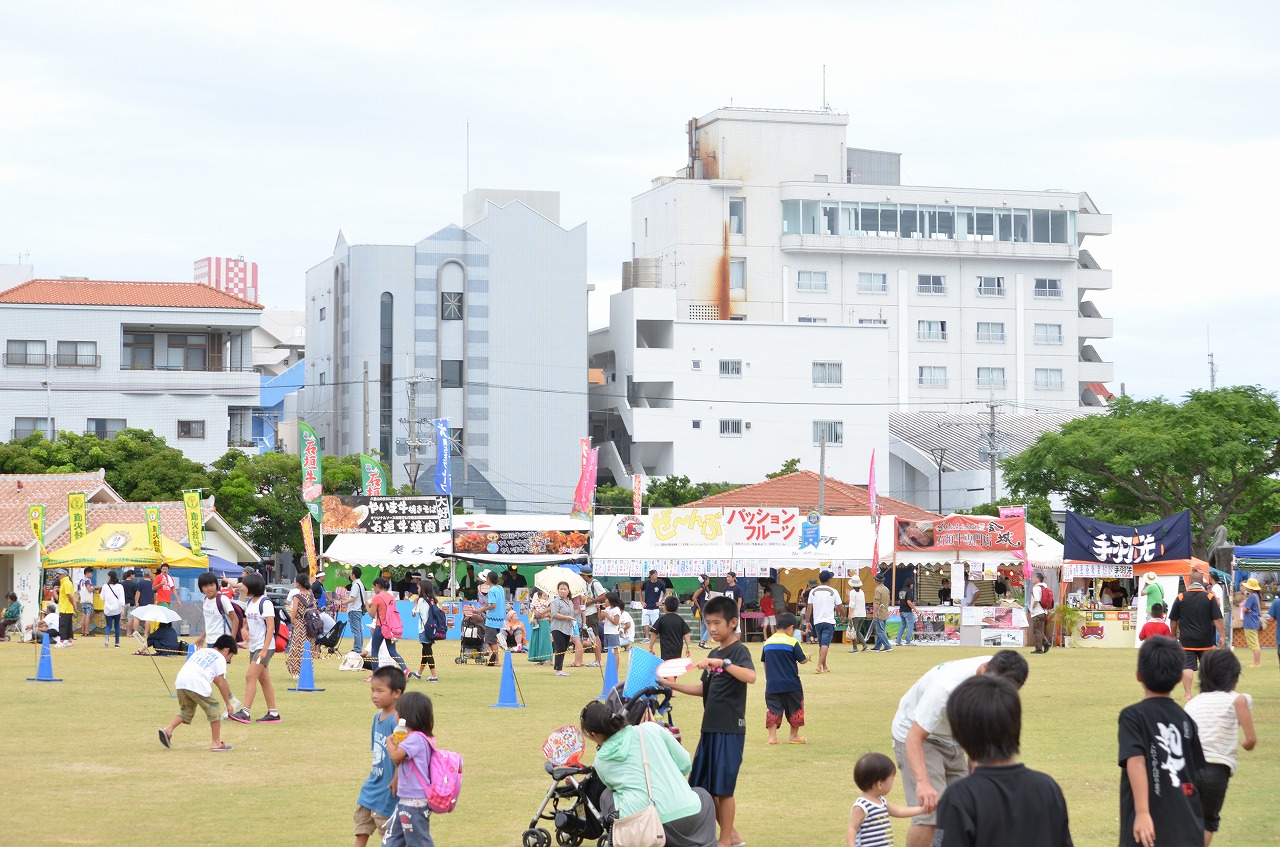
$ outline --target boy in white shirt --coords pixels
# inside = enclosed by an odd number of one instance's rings
[[[197,638],[197,647],[203,648],[216,642],[221,635],[235,635],[235,613],[230,600],[219,592],[218,578],[211,572],[203,572],[198,578],[198,588],[204,596],[202,603],[202,611],[205,631]]]
[[[237,644],[231,635],[225,634],[218,637],[211,648],[197,650],[178,673],[175,683],[180,711],[167,726],[158,730],[159,739],[164,747],[170,748],[172,735],[178,724],[191,724],[197,705],[202,709],[210,723],[212,739],[211,752],[231,751],[232,747],[219,739],[222,716],[239,708],[239,701],[232,696],[226,679],[227,663],[237,651]],[[226,707],[212,696],[215,685],[221,695]]]

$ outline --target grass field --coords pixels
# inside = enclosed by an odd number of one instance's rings
[[[4,843],[15,845],[308,845],[349,844],[354,797],[369,768],[368,735],[371,709],[362,673],[340,673],[333,658],[318,662],[316,678],[324,693],[286,693],[283,660],[273,664],[284,722],[274,726],[224,723],[223,738],[236,747],[230,754],[209,754],[207,723],[178,728],[171,751],[158,744],[155,731],[177,710],[151,661],[91,640],[52,654],[60,684],[34,684],[35,653],[29,645],[0,643],[0,803]],[[749,703],[750,732],[738,788],[739,829],[752,847],[843,844],[848,809],[855,795],[851,764],[865,751],[891,752],[889,725],[899,697],[919,675],[936,663],[982,652],[964,648],[926,647],[896,649],[892,655],[849,654],[835,644],[830,675],[805,675],[808,746],[767,746],[763,726],[763,683],[752,686]],[[434,818],[431,831],[440,847],[505,847],[515,845],[547,787],[539,748],[550,730],[575,720],[582,705],[602,690],[600,671],[584,668],[565,680],[516,656],[515,667],[527,709],[495,709],[500,670],[454,664],[449,644],[438,684],[415,683],[435,702],[438,739],[466,757],[463,795],[456,813]],[[1116,714],[1142,694],[1133,678],[1134,650],[1056,650],[1045,656],[1028,656],[1033,671],[1024,690],[1023,761],[1054,776],[1066,794],[1075,844],[1085,847],[1117,843]],[[1246,670],[1239,689],[1253,694],[1259,745],[1243,759],[1229,793],[1217,845],[1274,845],[1280,842],[1280,731],[1280,673],[1269,649],[1262,669]],[[675,715],[691,752],[696,743],[700,703],[678,697]],[[232,692],[243,693],[244,656],[231,663]],[[157,660],[171,686],[181,660]],[[898,844],[905,842],[905,826],[896,821]],[[404,643],[406,656],[417,659],[417,646]],[[891,799],[904,803],[900,780]],[[255,717],[266,708],[259,696]]]

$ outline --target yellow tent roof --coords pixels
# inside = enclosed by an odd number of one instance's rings
[[[48,553],[43,565],[45,569],[60,567],[107,567],[128,565],[155,568],[165,563],[174,568],[208,568],[208,556],[197,557],[188,549],[167,536],[161,536],[162,553],[158,553],[149,546],[147,524],[104,524],[93,530],[84,537]]]

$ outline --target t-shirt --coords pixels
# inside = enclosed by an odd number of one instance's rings
[[[704,715],[701,728],[702,733],[714,732],[733,734],[746,734],[746,713],[747,684],[739,680],[730,673],[717,669],[708,668],[703,671],[702,680],[704,695]],[[710,652],[708,657],[728,659],[734,665],[755,670],[749,649],[739,640],[727,647],[717,647]]]
[[[352,582],[350,593],[350,597],[354,600],[347,610],[349,614],[353,613],[362,614],[365,608],[368,604],[368,594],[367,590],[361,581],[357,579]]]
[[[734,585],[726,585],[721,595],[728,597],[734,601],[736,605],[740,607],[742,596],[742,591],[741,586],[735,583]]]
[[[1259,597],[1256,593],[1250,592],[1243,603],[1243,620],[1242,625],[1244,629],[1257,630],[1261,628],[1261,610]]]
[[[651,630],[658,635],[661,659],[665,660],[679,658],[683,652],[684,638],[691,632],[685,620],[678,613],[664,613],[651,625]]]
[[[1139,633],[1139,641],[1143,641],[1150,637],[1157,636],[1171,637],[1171,632],[1167,624],[1163,619],[1158,619],[1149,621],[1143,625]]]
[[[113,584],[109,583],[101,587],[101,596],[104,614],[110,616],[122,614],[125,603],[125,593],[122,586],[118,583]]]
[[[265,641],[267,621],[275,621],[275,609],[271,600],[263,598],[251,598],[246,605],[245,612],[246,621],[249,631],[249,651],[261,650]]]
[[[784,632],[777,632],[764,642],[761,656],[766,678],[766,694],[775,694],[803,690],[799,674],[799,664],[804,663],[807,658],[799,642]]]
[[[612,607],[602,605],[598,614],[602,633],[606,635],[617,635],[620,629],[622,610]]]
[[[78,598],[80,603],[92,603],[94,599],[94,583],[91,578],[85,577],[80,580],[78,586]]]
[[[386,740],[395,731],[398,721],[396,713],[393,709],[385,718],[376,712],[372,722],[370,740],[372,759],[372,766],[368,777],[362,786],[357,799],[358,804],[384,817],[389,817],[394,813],[396,799],[391,790],[391,784],[395,771],[386,752]]]
[[[64,577],[59,581],[58,598],[58,612],[62,614],[73,614],[75,611],[75,605],[73,601],[75,594],[75,588],[69,577]]]
[[[155,593],[155,603],[168,603],[172,600],[173,578],[165,574],[159,574],[154,577],[152,582]]]
[[[1217,603],[1204,589],[1190,589],[1173,600],[1168,617],[1169,622],[1177,622],[1179,626],[1179,639],[1184,648],[1201,649],[1213,648],[1216,632],[1214,621],[1222,619],[1222,612]]]
[[[1047,606],[1041,602],[1044,598],[1045,587],[1043,583],[1037,583],[1033,586],[1032,597],[1032,603],[1030,609],[1030,616],[1035,617],[1046,614],[1048,610]]]
[[[1280,597],[1277,597],[1272,603],[1268,612],[1268,616],[1273,619],[1280,619]]]
[[[154,591],[151,581],[144,579],[138,579],[135,583],[138,595],[138,599],[137,604],[139,607],[153,604],[154,600]]]
[[[121,584],[125,593],[126,604],[132,605],[135,601],[137,579],[130,578],[123,581]]]
[[[1148,615],[1152,615],[1152,607],[1157,603],[1163,603],[1164,599],[1164,592],[1162,586],[1156,582],[1150,582],[1141,590],[1146,600],[1146,611]]]
[[[666,586],[660,580],[656,582],[646,580],[643,584],[643,600],[644,608],[650,610],[656,610],[660,602],[667,590]]]
[[[598,602],[594,605],[586,606],[585,601],[603,597],[606,591],[603,585],[594,579],[585,583],[585,592],[583,596],[585,617],[589,617],[593,615],[597,615],[601,604]]]
[[[486,589],[486,603],[495,604],[493,608],[488,609],[485,614],[485,626],[492,628],[500,628],[504,625],[506,618],[506,598],[504,590],[499,584]]]
[[[1228,766],[1233,774],[1238,763],[1239,719],[1235,709],[1237,697],[1244,696],[1247,710],[1252,709],[1252,697],[1248,694],[1241,695],[1234,691],[1212,691],[1196,695],[1186,706],[1186,711],[1195,721],[1199,734],[1205,762]]]
[[[852,618],[866,618],[866,596],[862,588],[851,588],[848,593],[849,616]]]
[[[951,692],[967,679],[977,674],[978,668],[991,660],[992,656],[979,656],[939,664],[925,673],[902,697],[892,724],[892,736],[897,741],[905,743],[913,722],[918,724],[933,736],[948,742],[952,742],[950,725],[946,715],[946,704]]]
[[[397,794],[401,799],[424,799],[426,795],[425,783],[430,780],[429,767],[430,749],[424,734],[420,732],[411,732],[399,746],[406,755],[406,759],[398,766]],[[411,760],[416,769],[416,773],[409,767]],[[498,591],[502,591],[501,586],[496,586]]]
[[[57,641],[59,637],[59,613],[55,612],[51,612],[44,616],[43,621],[50,635],[52,641]]]
[[[839,593],[833,588],[828,585],[820,585],[813,588],[808,595],[808,603],[814,623],[826,623],[835,624],[835,609],[840,601]]]
[[[1072,847],[1066,802],[1058,784],[1046,774],[1029,769],[1023,764],[994,766],[979,765],[967,776],[947,787],[938,804],[934,847],[981,847],[1000,844],[1039,845],[1046,847]]]
[[[212,696],[212,681],[219,676],[226,676],[227,664],[223,655],[216,650],[207,647],[198,650],[186,661],[176,677],[175,688],[190,691],[200,696],[207,697]]]
[[[225,634],[235,635],[227,628],[227,620],[223,615],[229,616],[233,613],[230,601],[216,594],[213,598],[203,598],[202,609],[206,643],[211,645],[218,637]]]
[[[1162,847],[1203,847],[1203,821],[1200,797],[1196,786],[1204,761],[1196,722],[1170,697],[1149,697],[1122,710],[1119,717],[1120,815],[1120,847],[1137,847],[1132,833],[1135,814],[1133,793],[1126,768],[1128,758],[1139,756],[1148,779],[1149,810],[1156,826],[1156,843]],[[1213,600],[1201,591],[1201,596]]]

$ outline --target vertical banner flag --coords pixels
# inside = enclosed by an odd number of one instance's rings
[[[204,556],[203,547],[204,536],[203,527],[204,522],[201,506],[200,492],[197,490],[183,491],[183,500],[185,508],[188,536],[188,544],[194,556]]]
[[[373,458],[365,455],[360,455],[359,459],[362,473],[362,488],[364,496],[380,496],[384,495],[383,474],[381,464]]]
[[[801,524],[801,537],[800,548],[801,550],[811,547],[817,550],[820,540],[820,522],[821,516],[815,509],[807,514],[805,521]]]
[[[870,518],[873,524],[877,523],[879,514],[876,489],[875,476],[875,451],[873,447],[871,455],[868,486],[868,494]]]
[[[632,495],[634,515],[641,515],[643,488],[643,480],[644,478],[642,474],[633,474]]]
[[[321,485],[322,473],[319,440],[313,428],[307,423],[299,421],[300,456],[302,473],[301,490],[302,499],[312,519],[318,523],[322,521],[322,489]]]
[[[579,481],[575,491],[574,503],[570,513],[570,517],[588,520],[594,515],[594,493],[597,470],[598,456],[598,450],[590,447],[591,439],[587,437],[580,440],[582,451],[582,467]]]
[[[31,529],[34,537],[38,544],[42,560],[45,556],[44,537],[44,531],[45,507],[42,505],[33,505],[29,507],[29,517]]]
[[[309,576],[309,579],[314,580],[317,572],[317,563],[316,548],[313,530],[313,526],[310,514],[305,514],[301,520],[301,529]]]
[[[147,527],[149,545],[153,551],[159,554],[163,553],[161,541],[160,518],[158,506],[145,506],[145,516]]]
[[[448,419],[437,419],[432,422],[435,433],[436,451],[435,484],[436,494],[451,495],[451,480],[450,467],[451,449]]]
[[[69,539],[74,542],[84,537],[87,533],[86,496],[83,492],[73,492],[68,495]]]

